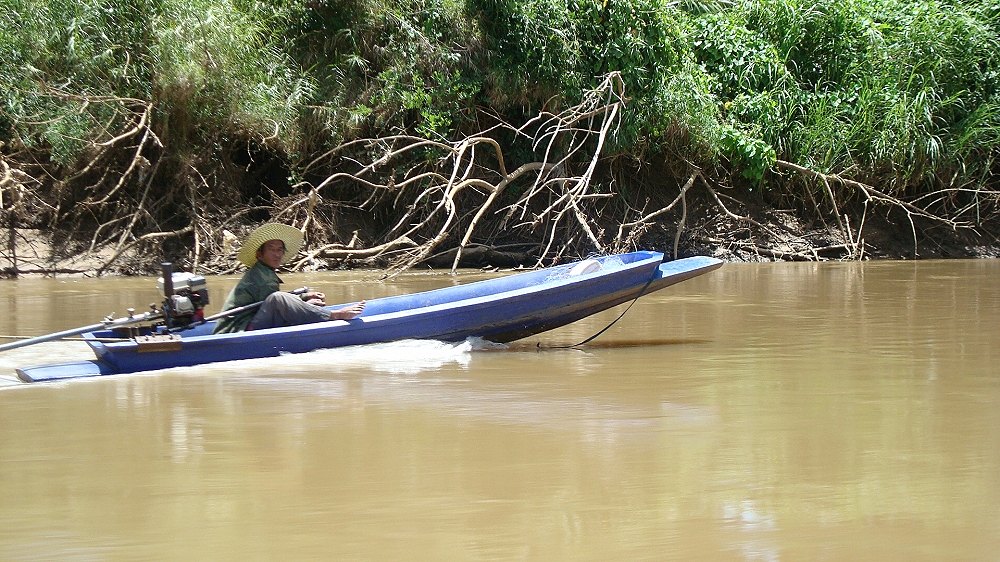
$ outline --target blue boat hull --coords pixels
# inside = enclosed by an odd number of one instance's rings
[[[557,328],[657,290],[716,269],[724,262],[709,257],[693,257],[664,263],[662,254],[654,252],[632,252],[425,292],[369,300],[363,315],[349,321],[335,321],[229,334],[212,335],[213,322],[182,332],[179,342],[154,350],[133,341],[110,343],[98,341],[113,336],[108,330],[83,334],[98,360],[17,369],[20,379],[31,382],[80,377],[130,373],[224,361],[270,357],[285,353],[301,353],[320,349],[410,339],[458,341],[475,336],[501,344]]]

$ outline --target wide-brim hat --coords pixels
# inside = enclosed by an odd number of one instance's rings
[[[257,261],[257,251],[262,245],[271,240],[281,240],[284,244],[286,250],[281,264],[287,263],[296,256],[303,242],[303,235],[301,231],[288,225],[277,223],[267,223],[254,230],[243,243],[237,255],[238,261],[251,268]]]

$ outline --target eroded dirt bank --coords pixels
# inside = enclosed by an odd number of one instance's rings
[[[864,260],[885,259],[1000,258],[1000,228],[994,223],[972,228],[951,229],[935,224],[910,223],[905,217],[865,216],[861,230],[850,225],[862,223],[861,217],[844,216],[838,224],[780,209],[740,209],[741,214],[707,205],[694,205],[683,215],[655,223],[636,245],[636,249],[649,249],[663,252],[669,256],[710,255],[732,262]],[[53,276],[147,275],[157,273],[163,260],[174,261],[182,268],[206,274],[230,273],[238,269],[234,256],[239,244],[239,237],[227,230],[216,244],[222,251],[197,265],[178,255],[176,246],[159,256],[155,252],[126,256],[116,255],[115,247],[105,246],[83,251],[63,233],[36,229],[7,229],[1,231],[0,272],[4,277],[48,275]],[[516,240],[500,239],[490,246],[473,244],[463,249],[461,267],[490,268],[532,267],[537,263],[538,245]],[[360,258],[351,260],[314,258],[296,268],[303,271],[385,266],[385,258]],[[454,259],[456,249],[445,247],[417,267],[450,268]],[[565,261],[581,257],[568,251],[561,259]],[[354,233],[357,239],[368,238],[362,233]],[[307,242],[304,253],[311,249]]]

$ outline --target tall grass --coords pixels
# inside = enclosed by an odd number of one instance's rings
[[[203,146],[217,141],[220,133],[242,138],[265,139],[279,150],[294,150],[298,136],[298,119],[302,106],[311,100],[315,85],[311,77],[299,68],[283,48],[282,39],[271,32],[275,23],[261,5],[237,0],[161,0],[155,12],[147,15],[151,42],[145,46],[154,62],[152,81],[153,98],[171,141],[175,141],[178,148]]]
[[[219,156],[218,147],[257,144],[286,161],[293,175],[299,162],[348,137],[397,133],[452,138],[481,126],[483,115],[515,122],[541,109],[571,106],[604,72],[621,72],[629,99],[620,133],[608,150],[642,160],[671,157],[761,186],[775,179],[767,173],[776,158],[791,160],[823,172],[845,173],[901,193],[987,179],[1000,141],[998,6],[994,0],[702,0],[273,0],[0,0],[0,137],[5,143],[43,152],[56,164],[70,168],[85,160],[87,146],[134,118],[118,105],[96,102],[100,98],[132,98],[154,106],[154,128],[168,153],[203,162]]]
[[[168,149],[189,152],[214,143],[225,134],[275,139],[275,144],[294,144],[300,105],[311,95],[311,81],[281,48],[281,39],[270,35],[267,21],[241,3],[224,0],[3,0],[0,16],[0,77],[9,87],[0,103],[2,134],[30,146],[49,149],[52,160],[62,165],[71,165],[91,142],[118,129],[130,116],[101,101],[110,98],[127,98],[153,104],[157,110],[155,128]]]
[[[149,97],[150,61],[140,46],[147,42],[143,26],[137,26],[153,3],[142,0],[66,1],[5,0],[0,7],[0,80],[4,85],[0,100],[0,132],[9,144],[48,148],[53,161],[63,166],[71,163],[97,131],[114,125],[121,117],[107,105],[88,103],[86,97],[114,95],[144,99]]]
[[[695,19],[695,51],[713,75],[720,77],[719,100],[728,109],[733,126],[773,146],[778,156],[829,172],[849,171],[857,178],[888,187],[890,191],[925,190],[966,177],[980,177],[996,151],[999,64],[996,7],[989,3],[924,0],[908,2],[765,0],[737,3],[728,9]]]

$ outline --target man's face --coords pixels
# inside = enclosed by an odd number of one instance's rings
[[[274,269],[278,268],[282,262],[285,254],[285,246],[283,241],[279,240],[271,240],[263,244],[256,254],[257,260]]]

